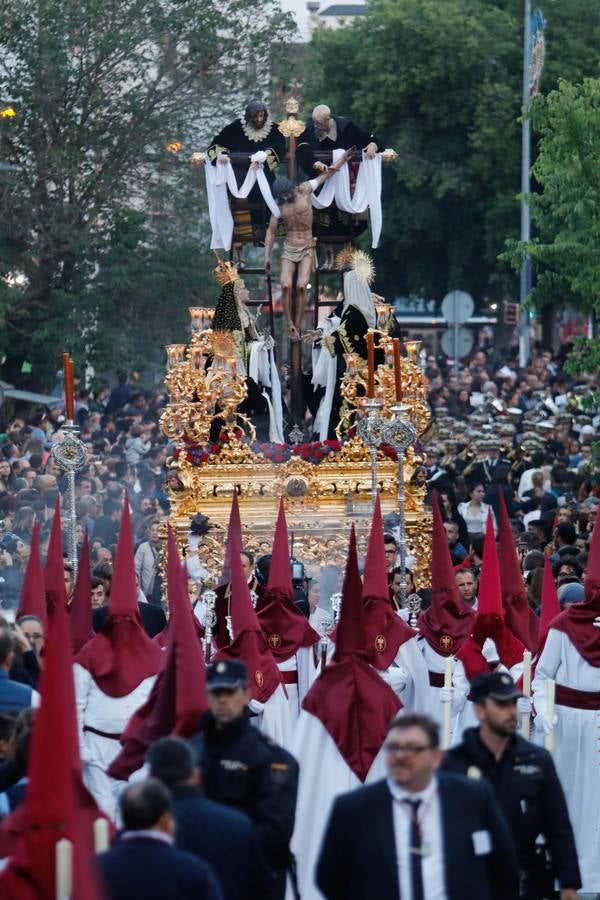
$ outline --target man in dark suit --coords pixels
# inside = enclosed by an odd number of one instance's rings
[[[171,807],[171,799],[167,788],[154,778],[127,786],[120,798],[121,815],[125,829],[118,843],[112,849],[96,857],[102,885],[107,900],[190,900],[223,900],[223,895],[209,866],[194,856],[174,846],[175,824]]]
[[[439,746],[437,725],[425,715],[410,714],[400,716],[392,722],[385,744],[388,778],[339,797],[334,804],[317,864],[316,881],[327,900],[365,900],[368,896],[381,900],[425,900],[442,896],[450,900],[515,900],[518,896],[517,859],[508,830],[489,787],[484,781],[474,782],[461,776],[437,772],[442,756]]]
[[[151,639],[155,637],[167,626],[167,619],[162,607],[145,602],[138,602],[138,606],[144,630]],[[93,610],[93,628],[95,632],[101,631],[106,621],[108,613],[108,606],[102,606]]]
[[[208,799],[200,791],[201,772],[196,766],[193,752],[187,743],[180,738],[164,737],[155,742],[148,751],[146,758],[152,776],[158,779],[171,791],[176,825],[176,837],[178,846],[209,863],[216,875],[226,900],[263,900],[271,880],[263,859],[250,819],[242,813]]]

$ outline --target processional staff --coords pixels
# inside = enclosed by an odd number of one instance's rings
[[[67,352],[63,352],[63,368],[66,415],[67,420],[62,429],[64,437],[52,446],[51,454],[55,462],[67,474],[67,487],[66,496],[68,535],[68,558],[73,570],[73,581],[77,576],[78,563],[76,529],[75,473],[85,467],[87,463],[87,454],[84,444],[78,439],[79,429],[75,422],[74,403],[74,363]]]

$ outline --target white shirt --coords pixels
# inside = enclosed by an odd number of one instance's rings
[[[444,872],[444,851],[439,794],[437,781],[434,776],[427,788],[420,792],[412,794],[404,789],[388,778],[387,782],[392,798],[393,819],[400,893],[403,900],[412,900],[410,845],[411,825],[411,808],[403,801],[420,799],[422,803],[419,809],[418,816],[422,837],[422,845],[427,847],[427,853],[421,857],[424,896],[429,900],[447,900]]]

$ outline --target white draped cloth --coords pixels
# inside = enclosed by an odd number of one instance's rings
[[[315,418],[313,429],[321,441],[327,440],[337,377],[337,358],[330,353],[322,339],[320,348],[313,348],[312,355],[312,384],[315,388],[324,387],[325,391]],[[330,335],[338,328],[341,320],[338,316],[333,315],[320,322],[319,327],[323,333],[323,337]]]
[[[218,159],[216,165],[207,164],[205,168],[209,213],[212,231],[211,249],[231,249],[233,237],[234,223],[228,200],[228,192],[237,199],[246,199],[256,183],[272,215],[280,218],[280,211],[274,199],[263,168],[266,157],[265,151],[258,151],[250,157],[250,165],[241,187],[237,183],[231,162],[222,163]],[[381,174],[382,158],[380,153],[370,160],[363,150],[363,157],[359,167],[354,193],[351,193],[349,169],[347,163],[326,181],[318,195],[312,194],[312,206],[320,210],[330,206],[334,200],[340,210],[357,216],[369,210],[371,219],[372,247],[378,247],[382,226],[381,190]],[[334,163],[344,154],[344,149],[335,149],[332,154]],[[253,162],[259,163],[258,168],[252,169]]]
[[[595,894],[600,891],[600,829],[598,823],[600,804],[600,756],[599,747],[600,725],[600,711],[579,709],[558,705],[554,708],[558,719],[554,729],[554,742],[553,759],[563,787],[574,832],[583,885],[580,892]],[[591,666],[579,653],[567,635],[550,627],[543,651],[537,664],[532,689],[535,712],[545,714],[547,707],[547,679],[553,679],[560,685],[588,692],[600,692],[600,668]]]
[[[297,860],[298,884],[302,900],[322,900],[323,896],[315,884],[315,868],[324,832],[334,800],[340,795],[361,786],[361,782],[342,757],[337,746],[319,719],[302,709],[297,725],[293,753],[300,762],[300,773],[295,825],[291,848]],[[381,750],[373,762],[365,783],[376,781],[385,776],[384,754]],[[288,890],[286,900],[292,896]]]
[[[271,389],[271,396],[264,390],[262,394],[267,404],[269,415],[269,441],[275,443],[285,443],[283,431],[283,419],[282,394],[279,376],[274,356],[274,339],[270,336],[263,336],[258,340],[252,341],[250,345],[249,369],[248,374],[259,386]]]
[[[133,714],[146,702],[154,684],[156,675],[146,678],[130,693],[122,697],[112,697],[101,691],[89,671],[76,662],[73,667],[74,673],[80,749],[84,772],[84,781],[102,811],[112,820],[116,820],[118,795],[125,783],[109,777],[105,772],[121,750],[121,745],[118,739],[107,738],[84,729],[84,725],[109,734],[121,734]]]

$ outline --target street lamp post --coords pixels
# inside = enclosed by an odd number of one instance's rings
[[[522,242],[529,242],[531,234],[529,197],[530,189],[531,146],[531,124],[529,115],[530,89],[531,33],[531,0],[524,0],[523,80],[522,89],[522,149],[521,182],[521,217],[520,238]],[[525,253],[522,263],[520,275],[520,323],[519,346],[519,361],[520,367],[526,367],[530,354],[529,327],[529,315],[524,305],[529,292],[529,276],[531,261],[529,255]]]

